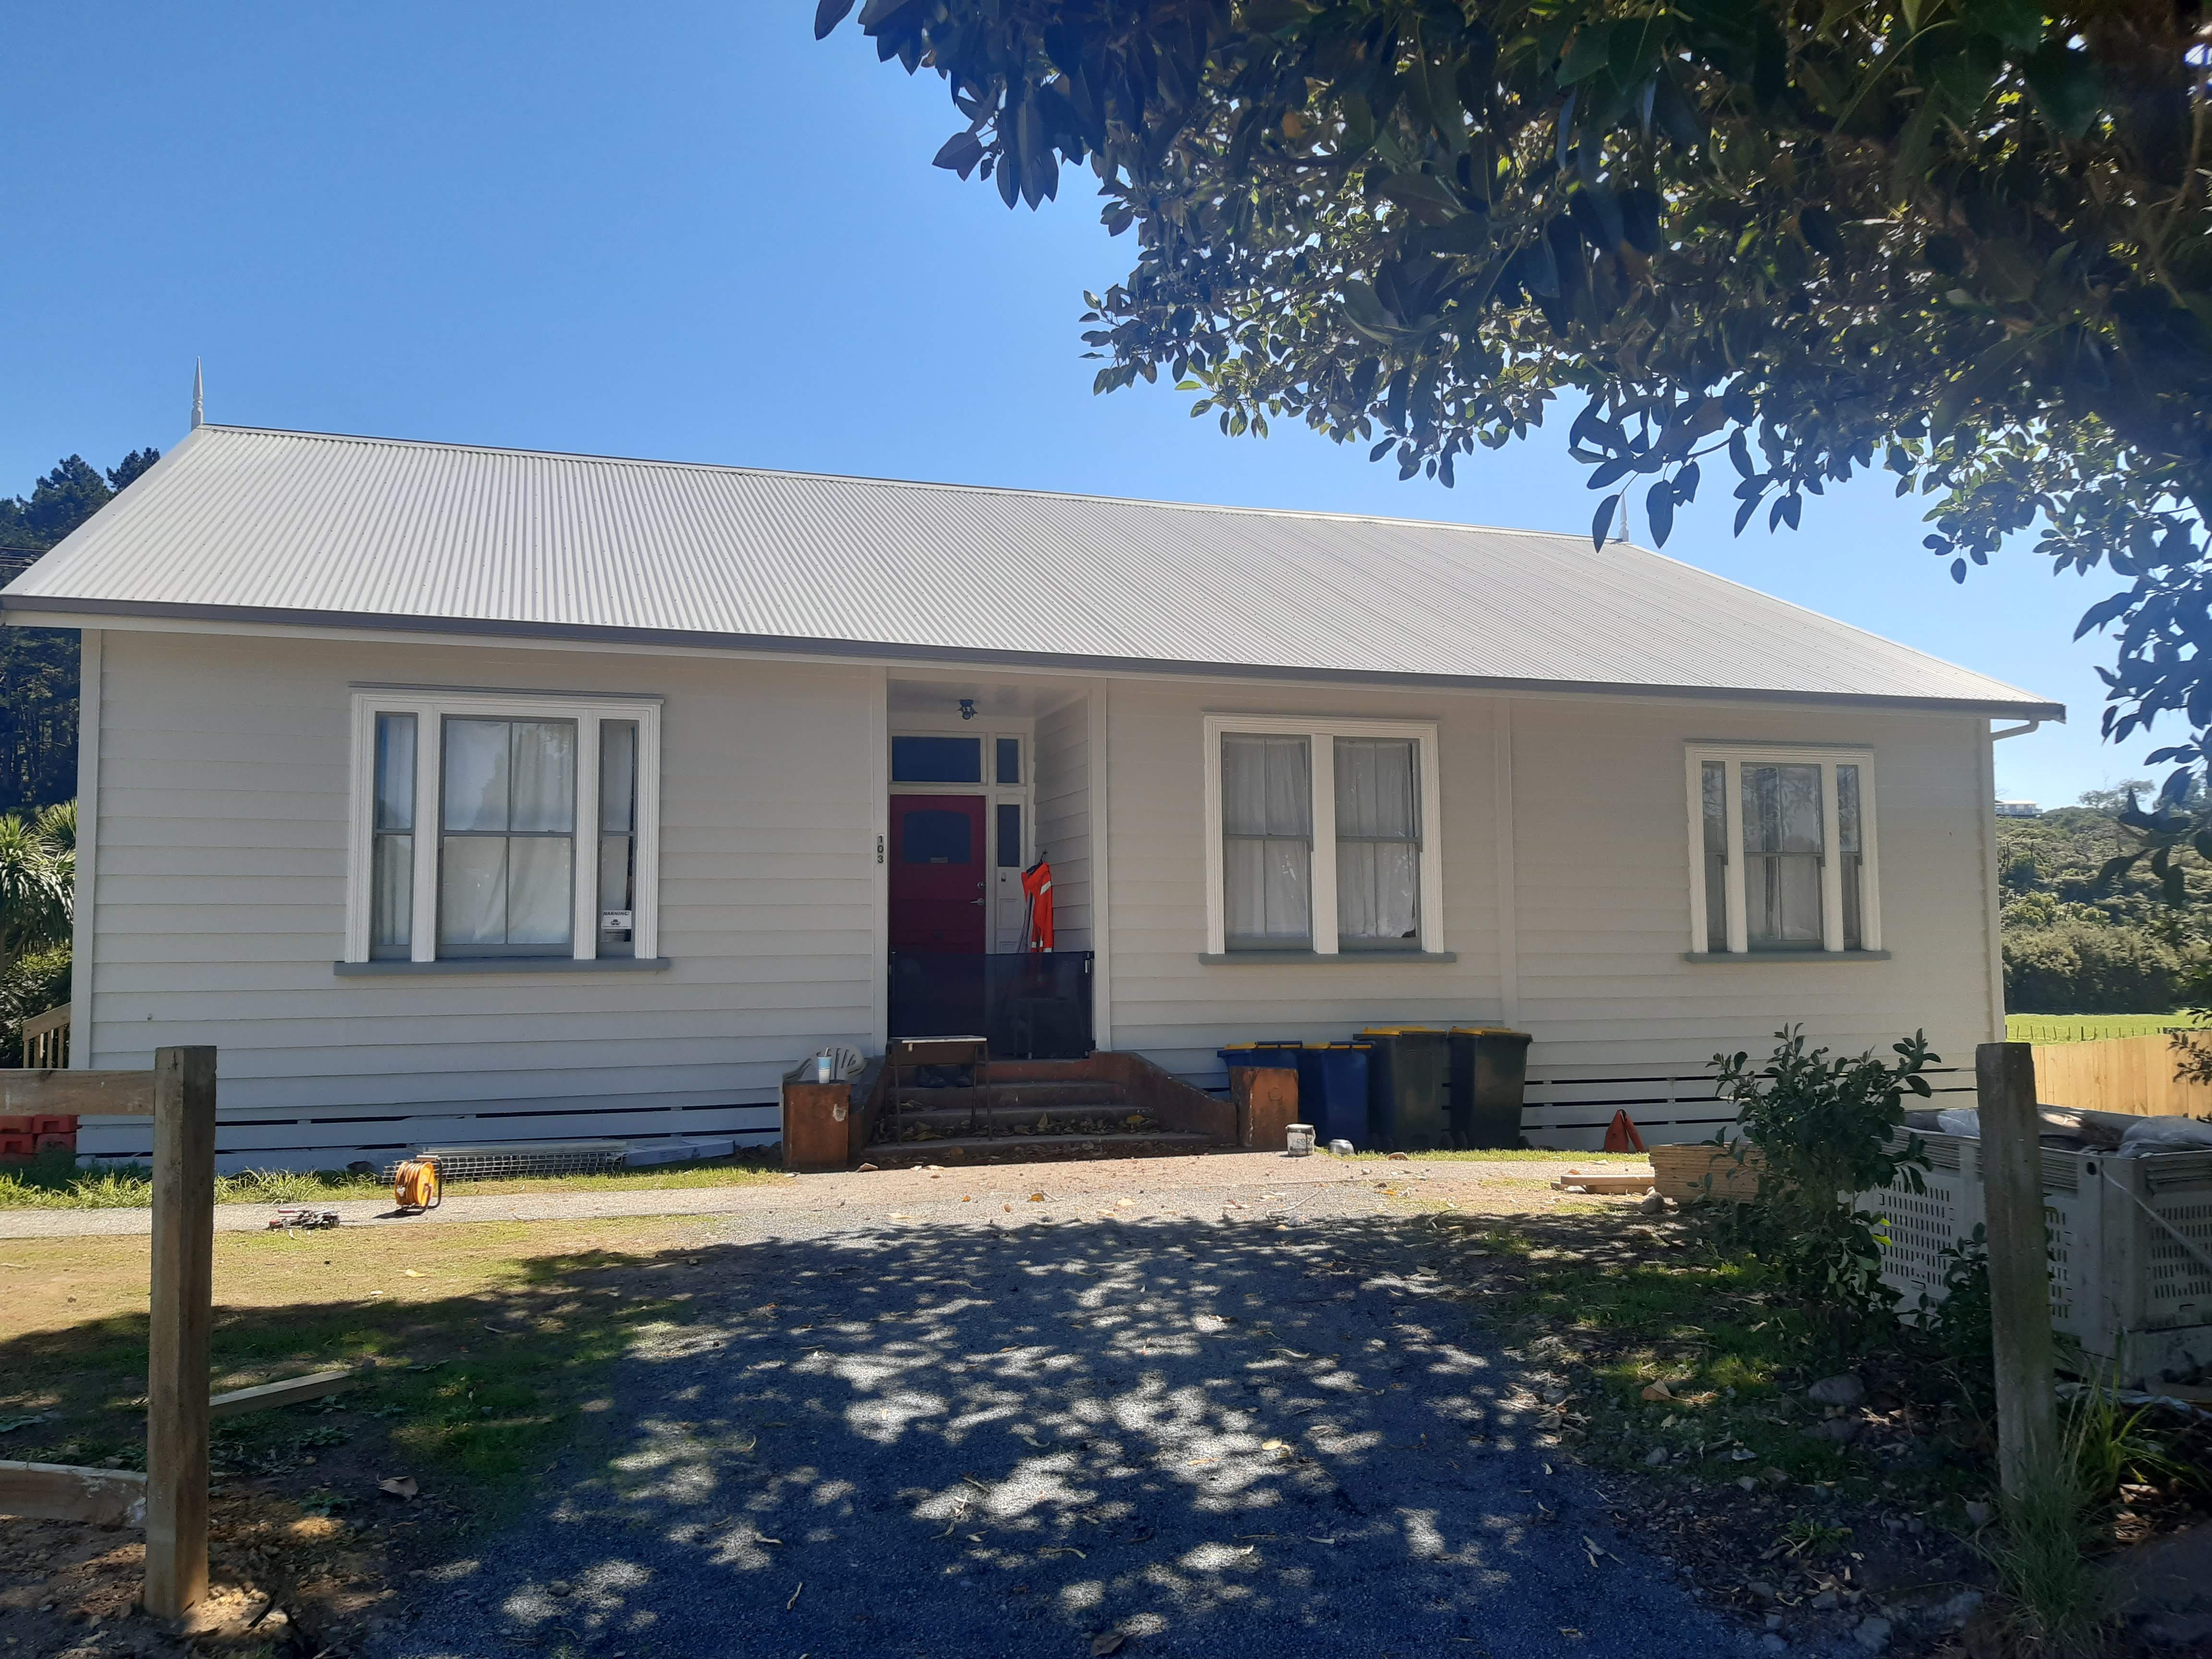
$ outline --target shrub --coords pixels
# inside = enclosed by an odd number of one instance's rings
[[[15,1067],[23,1065],[21,1022],[70,1001],[73,963],[70,946],[64,945],[22,956],[0,973],[0,1066]]]
[[[2019,1012],[2166,1012],[2175,1008],[2195,965],[2166,941],[2134,929],[2072,919],[2042,927],[2008,929],[2002,942],[2007,1009]]]
[[[1941,1058],[1930,1051],[1922,1033],[1893,1045],[1893,1062],[1872,1054],[1831,1057],[1829,1049],[1808,1048],[1799,1027],[1777,1032],[1777,1046],[1764,1065],[1753,1071],[1746,1053],[1715,1057],[1722,1097],[1735,1104],[1744,1143],[1759,1150],[1764,1161],[1756,1197],[1740,1217],[1755,1248],[1776,1267],[1838,1351],[1849,1351],[1872,1328],[1890,1323],[1898,1294],[1881,1281],[1878,1217],[1858,1209],[1854,1194],[1887,1185],[1900,1174],[1918,1191],[1918,1171],[1928,1167],[1923,1143],[1913,1136],[1894,1148],[1892,1137],[1904,1122],[1903,1095],[1930,1093],[1922,1072]]]

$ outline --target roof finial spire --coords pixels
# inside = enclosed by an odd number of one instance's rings
[[[191,426],[196,429],[204,422],[204,382],[201,360],[196,356],[191,406]]]

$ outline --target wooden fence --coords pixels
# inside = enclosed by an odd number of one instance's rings
[[[2212,1085],[2177,1081],[2174,1073],[2181,1054],[2167,1034],[2087,1042],[2033,1045],[2034,1072],[2041,1104],[2149,1116],[2212,1115]]]

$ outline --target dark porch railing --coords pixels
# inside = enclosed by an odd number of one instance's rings
[[[895,1039],[960,1035],[988,1037],[994,1057],[1073,1060],[1088,1056],[1093,1048],[1091,951],[1064,951],[988,956],[893,952],[889,963],[888,1036]]]

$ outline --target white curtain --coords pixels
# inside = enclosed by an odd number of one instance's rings
[[[413,842],[415,819],[416,715],[381,714],[377,714],[374,814],[372,828],[371,945],[374,953],[397,956],[411,945]]]
[[[573,921],[572,842],[567,837],[542,836],[513,837],[508,842],[507,940],[511,945],[565,945],[570,940]]]
[[[1417,940],[1419,930],[1419,812],[1414,742],[1405,739],[1338,738],[1334,749],[1340,939],[1344,942]]]
[[[510,721],[449,718],[445,723],[443,766],[444,827],[449,830],[504,831],[507,827]]]
[[[1859,771],[1856,765],[1842,764],[1836,767],[1838,819],[1838,855],[1841,861],[1844,945],[1848,951],[1863,948],[1863,845],[1859,799]]]
[[[1823,850],[1820,775],[1819,765],[1743,766],[1742,784],[1748,936],[1753,945],[1820,946],[1822,942],[1820,857]]]
[[[374,836],[373,854],[371,946],[379,951],[404,952],[411,944],[413,841],[412,834],[386,833]]]
[[[1223,738],[1222,771],[1224,868],[1224,933],[1232,939],[1297,942],[1310,939],[1311,777],[1309,744],[1304,738],[1228,735]]]
[[[439,931],[441,946],[561,946],[570,940],[573,917],[576,726],[575,722],[453,719],[445,723],[443,837]]]
[[[1705,761],[1700,766],[1707,951],[1723,954],[1729,950],[1727,915],[1728,845],[1726,818],[1726,770],[1724,762]]]
[[[574,829],[576,729],[573,721],[516,721],[512,723],[511,775],[512,805],[509,829],[518,832],[569,833]]]
[[[506,944],[506,865],[507,842],[504,836],[449,835],[443,839],[441,878],[439,938],[441,945],[463,947]]]

